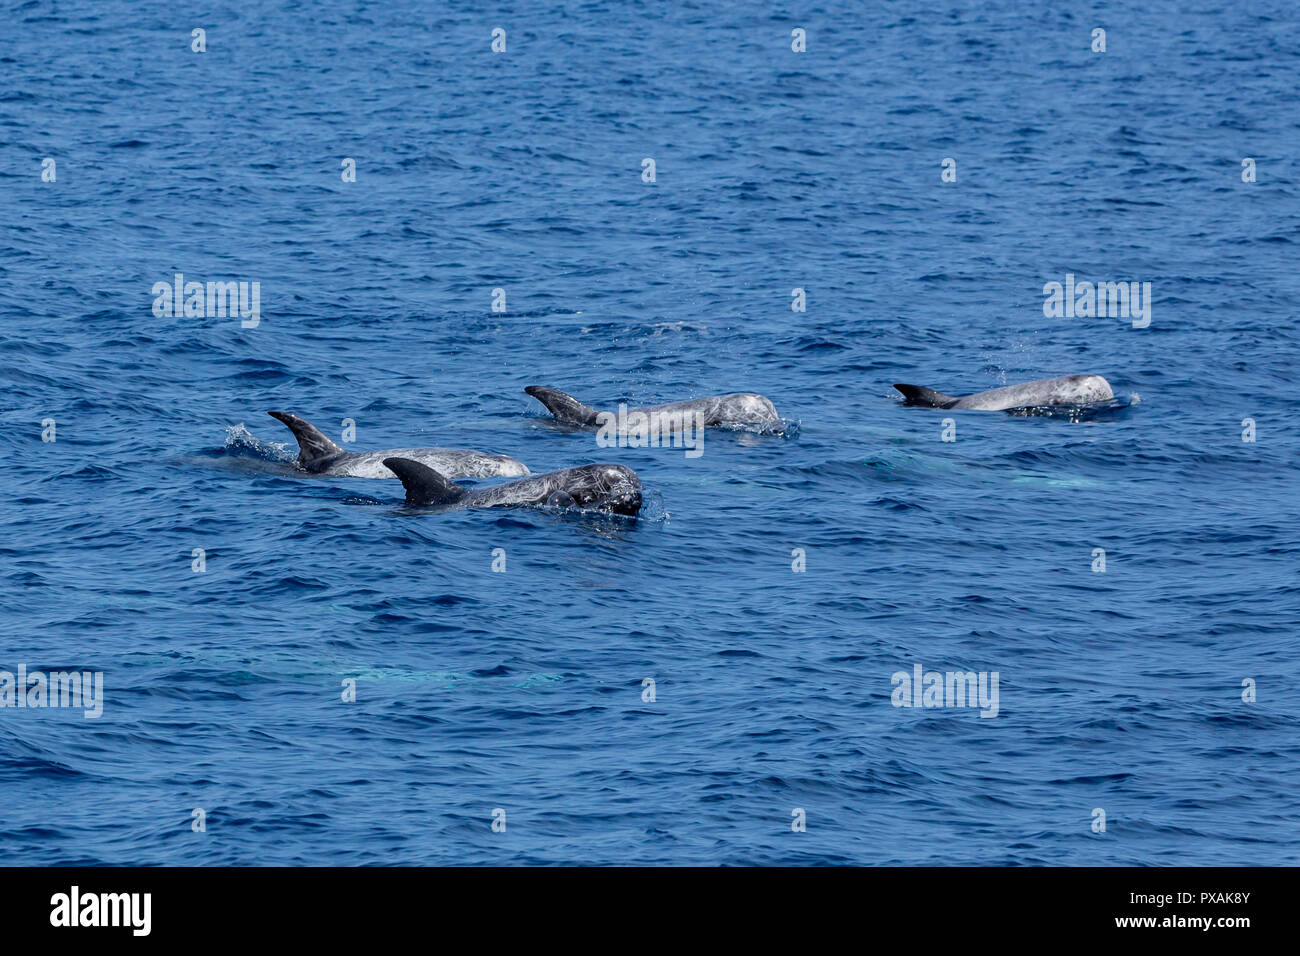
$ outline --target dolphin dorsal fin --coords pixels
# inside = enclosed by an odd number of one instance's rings
[[[538,400],[560,421],[589,425],[597,424],[598,412],[569,395],[553,388],[538,386],[527,386],[524,391]]]
[[[290,428],[299,444],[300,450],[298,462],[306,470],[317,470],[326,460],[346,453],[314,426],[297,416],[287,413],[272,411],[267,413]]]
[[[391,470],[402,482],[406,495],[406,504],[411,505],[428,505],[449,504],[466,495],[466,490],[448,480],[445,476],[423,464],[406,458],[391,457],[383,459],[383,464]]]
[[[926,387],[904,384],[893,384],[904,396],[908,405],[921,405],[939,408],[951,408],[959,399],[936,391]]]

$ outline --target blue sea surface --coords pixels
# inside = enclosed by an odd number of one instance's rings
[[[0,864],[192,864],[1300,864],[1300,507],[1297,346],[1300,341],[1300,7],[1287,2],[957,3],[727,3],[31,2],[0,6],[0,476],[0,671],[102,671],[103,716],[71,708],[0,708]],[[511,454],[537,472],[607,460],[635,468],[646,492],[639,518],[535,508],[424,513],[403,507],[399,482],[296,473],[295,441],[267,410],[294,411],[354,450],[439,445]],[[523,387],[551,385],[601,409],[749,390],[772,398],[785,431],[709,430],[699,458],[672,448],[598,447],[595,433],[558,426]],[[1114,408],[1042,417],[903,407],[893,382],[961,394],[1073,372],[1105,375],[1121,399]],[[1045,316],[1043,286],[1067,277],[1152,284],[1149,327],[1119,317]],[[153,287],[184,280],[259,282],[260,319],[155,314]],[[895,706],[899,671],[997,673],[998,708]]]

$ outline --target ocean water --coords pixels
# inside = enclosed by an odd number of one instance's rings
[[[721,3],[134,3],[75,0],[0,7],[1,671],[102,671],[102,716],[70,708],[0,708],[0,862],[64,864],[1300,864],[1297,318],[1300,223],[1300,14],[1291,2],[1107,3],[1051,11],[1033,3],[744,5]],[[537,471],[610,460],[637,470],[647,499],[637,519],[533,509],[426,514],[403,508],[399,482],[297,475],[294,441],[269,410],[295,411],[338,439],[350,418],[357,450],[442,444],[514,455]],[[710,430],[698,459],[668,448],[599,448],[593,434],[557,427],[522,389],[552,385],[602,408],[748,390],[768,395],[789,425],[781,434]],[[902,407],[895,381],[958,394],[1077,371],[1106,375],[1122,401],[1087,413],[1026,416]],[[1044,283],[1077,280],[1150,282],[1150,319],[1044,315]],[[155,315],[153,286],[185,280],[259,282],[259,319]],[[894,706],[895,673],[997,673],[994,708]]]

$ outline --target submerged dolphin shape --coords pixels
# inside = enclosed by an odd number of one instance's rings
[[[1033,381],[994,389],[962,397],[949,396],[925,387],[898,383],[893,386],[905,396],[905,404],[926,406],[944,409],[1003,410],[1035,406],[1075,406],[1105,401],[1114,398],[1111,386],[1103,376],[1085,374]]]
[[[342,449],[311,424],[293,414],[271,411],[270,415],[283,423],[293,431],[300,448],[298,465],[308,472],[337,476],[373,478],[390,478],[394,476],[382,461],[388,457],[408,458],[422,463],[451,477],[479,478],[497,476],[517,476],[530,474],[529,469],[521,462],[507,456],[488,454],[473,450],[438,448],[403,449],[353,453]]]
[[[732,393],[628,410],[628,415],[644,414],[661,429],[673,431],[695,426],[695,415],[705,427],[729,424],[768,424],[780,421],[773,403],[764,396],[754,393]],[[587,406],[571,396],[553,388],[529,385],[524,391],[538,400],[561,422],[587,426],[602,425],[601,416],[617,417],[615,412],[602,412]]]
[[[454,484],[437,471],[416,461],[400,457],[388,457],[382,463],[402,481],[406,494],[406,504],[415,506],[487,507],[529,505],[575,506],[585,508],[598,508],[625,515],[635,515],[641,508],[641,484],[635,472],[624,466],[609,464],[594,464],[537,475],[490,487],[471,489]]]

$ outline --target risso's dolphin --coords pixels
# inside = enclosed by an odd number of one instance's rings
[[[292,429],[300,448],[298,466],[309,472],[324,475],[370,478],[392,478],[393,474],[384,464],[384,458],[396,457],[412,459],[451,477],[475,478],[526,475],[531,472],[524,464],[508,456],[488,454],[473,450],[438,448],[388,450],[353,453],[342,449],[311,424],[293,414],[271,411],[270,415]]]
[[[643,415],[652,423],[650,427],[663,431],[674,431],[696,427],[697,421],[707,427],[732,424],[768,424],[780,421],[773,403],[764,396],[753,393],[732,393],[627,410],[624,417]],[[602,424],[601,415],[609,415],[612,420],[618,417],[618,412],[602,412],[589,407],[567,394],[549,387],[529,386],[524,390],[538,400],[561,422],[592,427]]]
[[[389,457],[382,462],[402,481],[406,494],[406,504],[414,506],[445,506],[454,508],[544,505],[602,509],[625,515],[635,515],[641,508],[641,484],[635,472],[624,466],[609,464],[593,464],[533,476],[495,486],[471,489],[451,483],[445,475],[419,462],[400,457]]]
[[[961,397],[953,397],[925,387],[899,383],[893,386],[905,396],[905,404],[926,406],[944,409],[1005,410],[1038,406],[1075,406],[1105,401],[1115,398],[1110,384],[1101,375],[1072,375],[1058,378],[1038,380],[994,389]]]

